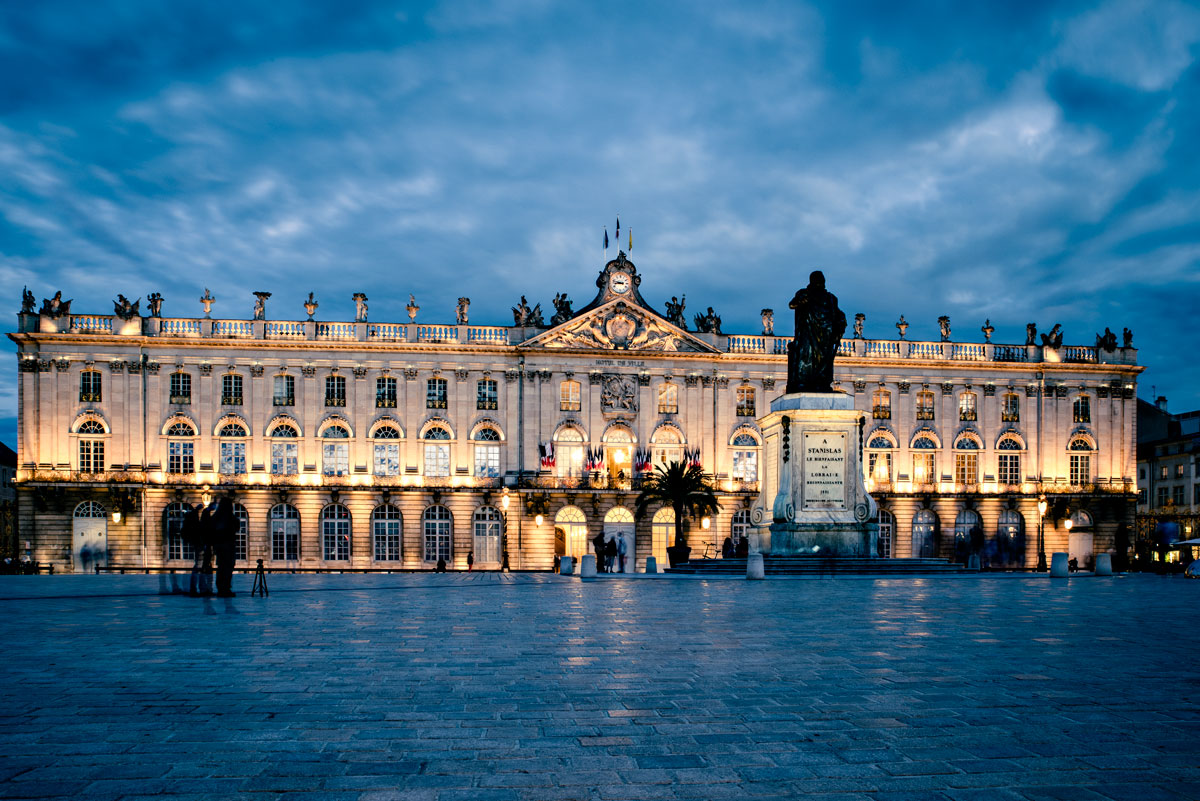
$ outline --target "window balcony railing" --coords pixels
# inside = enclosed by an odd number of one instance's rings
[[[560,411],[569,412],[578,412],[581,408],[580,402],[576,401],[562,401],[560,404]]]
[[[191,401],[191,394],[181,394],[179,395],[170,395],[170,404],[190,405]]]
[[[659,405],[659,414],[667,415],[672,414],[678,414],[678,405]]]
[[[890,408],[880,407],[875,407],[872,412],[873,418],[886,420],[891,418],[891,412]]]
[[[376,397],[376,408],[396,408],[397,404],[397,399],[394,397]]]
[[[960,410],[960,421],[969,422],[977,421],[977,414],[975,410]]]
[[[498,410],[498,402],[495,400],[480,399],[482,400],[477,400],[477,410]]]
[[[1015,411],[1003,411],[1001,415],[1001,422],[1020,422],[1020,417],[1019,412]]]
[[[238,406],[242,405],[243,401],[242,395],[222,395],[222,405],[229,406]]]
[[[447,409],[447,403],[446,399],[429,398],[427,400],[426,407],[430,409]]]
[[[91,403],[97,403],[102,401],[101,393],[93,392],[80,392],[80,402]]]
[[[295,395],[277,395],[273,397],[273,406],[295,406]]]
[[[736,411],[736,415],[746,417],[756,417],[755,406],[751,404],[738,404]]]
[[[346,399],[343,397],[331,397],[327,396],[325,399],[325,407],[346,407]]]
[[[916,419],[920,421],[931,421],[935,419],[934,412],[932,409],[917,409],[916,414]]]

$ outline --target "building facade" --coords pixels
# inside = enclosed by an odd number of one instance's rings
[[[1200,409],[1173,415],[1167,410],[1167,398],[1159,396],[1153,404],[1139,400],[1138,405],[1137,508],[1136,547],[1142,559],[1171,562],[1191,561],[1197,549],[1178,550],[1166,548],[1174,542],[1195,539],[1200,531]]]
[[[762,334],[724,334],[711,309],[689,329],[674,297],[661,314],[642,298],[640,272],[623,253],[600,270],[597,297],[577,312],[559,295],[549,325],[522,299],[511,327],[469,324],[469,300],[461,298],[455,324],[418,323],[413,302],[408,323],[370,322],[362,294],[354,322],[314,321],[311,296],[306,320],[268,321],[262,292],[252,320],[160,317],[158,301],[145,318],[122,297],[114,315],[76,314],[56,296],[36,311],[29,293],[15,333],[20,381],[18,500],[20,528],[35,560],[80,571],[99,563],[129,568],[189,565],[192,552],[177,532],[185,510],[214,492],[232,491],[242,525],[238,556],[282,569],[428,569],[440,558],[462,568],[471,553],[478,568],[549,569],[556,554],[583,554],[597,534],[625,537],[636,571],[654,554],[662,564],[674,521],[667,509],[636,520],[634,502],[641,476],[655,465],[686,458],[715,475],[723,508],[711,521],[685,521],[694,555],[718,552],[725,537],[743,537],[764,514],[753,508],[763,467],[758,420],[786,385],[786,336],[773,335],[773,316],[764,309]],[[1117,523],[1131,519],[1134,500],[1136,349],[1065,345],[1051,333],[1041,344],[1005,345],[953,340],[947,319],[939,342],[877,339],[844,338],[835,365],[836,386],[868,414],[861,438],[869,487],[880,505],[880,556],[963,556],[973,527],[985,537],[984,562],[994,567],[1030,568],[1037,564],[1036,532],[1044,522],[1046,552],[1071,549],[1080,557],[1110,547]]]

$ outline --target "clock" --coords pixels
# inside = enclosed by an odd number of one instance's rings
[[[630,277],[628,273],[618,271],[613,273],[610,279],[610,287],[613,292],[617,294],[624,294],[630,289],[631,283]]]

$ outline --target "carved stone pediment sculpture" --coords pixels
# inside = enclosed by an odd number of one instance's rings
[[[638,409],[637,381],[635,376],[610,375],[603,375],[601,395],[601,412],[607,416],[636,416]]]
[[[624,301],[619,301],[580,315],[565,324],[529,341],[529,345],[533,347],[608,350],[638,350],[651,351],[714,352],[712,347],[671,325],[664,320]]]

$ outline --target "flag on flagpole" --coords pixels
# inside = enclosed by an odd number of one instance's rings
[[[609,240],[606,227],[605,226],[604,233],[604,250],[607,251],[609,244]]]
[[[630,254],[633,248],[632,229],[629,229],[628,237],[629,241],[628,247]]]
[[[620,229],[619,214],[616,220],[616,230],[614,238],[617,242],[619,247],[620,233]]]

